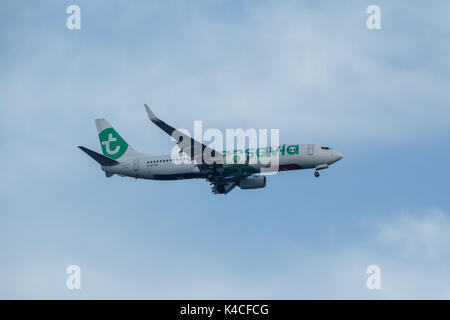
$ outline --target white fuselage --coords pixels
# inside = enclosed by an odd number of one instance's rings
[[[119,164],[112,166],[102,167],[103,170],[110,174],[116,174],[123,176],[146,179],[163,180],[171,180],[201,178],[205,178],[209,171],[200,169],[203,167],[183,154],[179,154],[175,156],[169,155],[154,156],[143,154],[140,155],[121,159]],[[301,144],[297,145],[289,145],[281,150],[273,148],[271,152],[276,154],[278,165],[272,167],[271,171],[284,171],[289,170],[312,169],[318,170],[327,168],[331,164],[339,160],[344,156],[341,153],[326,147],[315,144]],[[269,165],[261,159],[265,156],[263,151],[260,159],[257,153],[265,148],[259,148],[258,152],[254,152],[246,150],[242,153],[248,154],[249,168],[255,173],[262,173]],[[228,167],[226,165],[221,169],[225,175],[233,174],[233,170],[232,165]]]

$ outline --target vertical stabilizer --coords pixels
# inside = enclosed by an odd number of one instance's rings
[[[110,124],[107,120],[103,119],[96,119],[95,121],[103,154],[103,155],[116,160],[126,157],[139,155],[139,153],[134,150],[119,134]]]

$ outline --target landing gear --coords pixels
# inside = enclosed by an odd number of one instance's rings
[[[316,170],[314,174],[314,175],[317,179],[320,175],[319,170],[323,170],[328,168],[328,164],[324,163],[326,164],[317,165],[316,168]]]
[[[207,177],[206,178],[209,182],[213,182],[215,179],[218,173],[217,172],[217,166],[215,162],[214,163],[212,168],[212,172],[208,173]]]
[[[224,185],[219,185],[218,184],[217,189],[220,194],[222,194],[226,193],[226,190]]]

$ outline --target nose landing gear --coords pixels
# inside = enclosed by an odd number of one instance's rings
[[[324,164],[318,165],[314,168],[316,168],[316,172],[315,170],[314,175],[316,178],[320,176],[319,171],[319,170],[323,170],[328,168],[328,164],[326,163]]]

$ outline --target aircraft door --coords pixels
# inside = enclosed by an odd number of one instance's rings
[[[133,169],[134,171],[138,171],[139,169],[139,159],[134,159],[133,162]]]
[[[313,155],[314,153],[314,146],[313,144],[309,144],[307,148],[307,154],[309,155]]]

